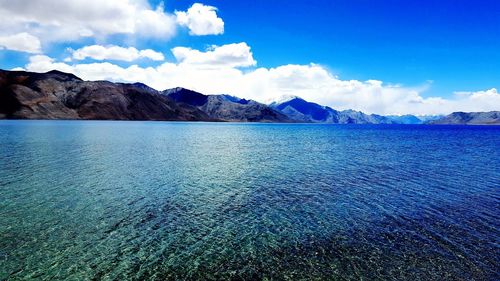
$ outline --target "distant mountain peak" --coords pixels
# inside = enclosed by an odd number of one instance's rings
[[[75,80],[82,81],[82,79],[71,73],[68,73],[57,70],[52,70],[45,73],[51,76],[55,76],[60,80]]]
[[[67,73],[57,70],[53,69],[55,70],[51,70],[45,73],[50,74],[63,74],[68,75],[72,75],[74,74]]]
[[[454,112],[446,116],[427,122],[430,124],[435,124],[470,125],[500,125],[500,111],[491,111],[489,112]]]
[[[341,111],[335,110],[335,109],[312,102],[307,101],[299,97],[292,97],[288,96],[284,102],[273,102],[270,106],[282,112],[291,119],[304,122],[326,123],[343,124],[349,124],[353,123],[358,124],[392,124],[396,122],[386,117],[374,114],[366,114],[360,111],[349,109]]]

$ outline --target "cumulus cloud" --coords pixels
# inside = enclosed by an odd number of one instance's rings
[[[10,50],[25,52],[32,53],[41,53],[41,45],[40,40],[36,37],[26,32],[22,32],[17,34],[5,36],[0,36],[0,49],[4,48]]]
[[[28,0],[22,1],[0,0],[0,18],[5,19],[0,27],[0,34],[8,34],[24,32],[29,32],[47,41],[71,41],[83,37],[103,37],[115,34],[124,34],[135,35],[140,37],[169,38],[174,35],[176,26],[176,17],[163,11],[162,4],[155,9],[150,6],[147,0],[74,0],[70,1],[50,0]]]
[[[42,45],[55,42],[74,42],[84,38],[91,38],[98,42],[105,42],[111,35],[125,35],[128,40],[145,39],[151,38],[165,40],[169,39],[174,36],[179,25],[188,27],[190,34],[195,35],[223,34],[224,29],[224,21],[217,16],[217,8],[197,3],[193,4],[187,11],[165,12],[162,1],[157,7],[152,7],[148,0],[73,0],[69,1],[51,0],[26,0],[22,1],[0,0],[0,18],[5,19],[0,26],[0,48],[33,53],[40,53]]]
[[[222,19],[218,17],[216,12],[217,8],[211,6],[207,6],[200,3],[194,3],[186,12],[182,11],[176,11],[177,21],[180,25],[188,27],[191,35],[214,35],[223,34],[224,30],[224,23]]]
[[[448,99],[437,97],[424,98],[421,94],[427,87],[406,87],[399,85],[387,85],[381,81],[375,80],[362,81],[354,80],[343,80],[335,76],[324,67],[318,64],[298,65],[285,65],[273,68],[258,68],[244,71],[238,68],[242,62],[225,64],[213,59],[213,57],[200,59],[197,54],[191,63],[187,62],[189,55],[182,57],[177,54],[177,63],[166,62],[156,67],[142,67],[135,65],[123,67],[106,62],[85,64],[69,64],[55,61],[50,57],[39,55],[31,57],[26,70],[43,72],[55,69],[73,73],[87,80],[109,80],[125,82],[142,82],[160,90],[179,86],[188,88],[209,94],[230,94],[263,102],[286,95],[293,95],[337,109],[354,109],[369,113],[388,114],[446,114],[456,111],[483,111],[500,110],[500,95],[496,89],[473,92],[458,92]],[[207,52],[199,52],[206,55]],[[206,66],[212,64],[211,68]]]
[[[107,46],[95,45],[91,45],[75,50],[71,50],[73,58],[77,60],[83,60],[87,58],[91,58],[95,60],[117,60],[130,62],[136,60],[140,58],[147,58],[156,61],[160,61],[164,60],[163,54],[150,49],[143,50],[139,50],[133,47],[126,48],[118,46],[111,45]]]
[[[212,46],[207,51],[203,52],[189,48],[183,47],[178,47],[171,49],[174,56],[179,63],[193,65],[209,67],[244,67],[253,66],[257,63],[254,59],[249,46],[244,42],[237,43],[220,46]]]

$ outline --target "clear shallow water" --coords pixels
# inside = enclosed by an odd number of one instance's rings
[[[68,121],[0,121],[0,279],[69,279],[144,280],[245,279],[414,280],[498,280],[500,256],[500,127],[314,125]]]

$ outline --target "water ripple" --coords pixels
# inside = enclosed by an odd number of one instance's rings
[[[500,129],[495,127],[413,126],[339,126],[288,124],[263,124],[65,121],[0,121],[0,280],[38,279],[149,280],[487,280],[500,280],[498,269],[500,254],[500,185]]]

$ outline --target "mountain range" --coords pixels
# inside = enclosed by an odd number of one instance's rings
[[[184,88],[176,88],[158,91],[142,83],[115,83],[107,81],[84,81],[75,75],[54,70],[44,73],[0,70],[0,119],[75,119],[98,120],[161,120],[184,121],[221,121],[244,122],[291,122],[351,124],[500,124],[500,112],[474,113],[455,112],[447,116],[416,116],[412,115],[392,116],[385,116],[352,110],[339,110],[306,101],[298,97],[293,97],[265,104],[228,95],[207,95]]]
[[[446,116],[442,118],[430,121],[429,124],[442,124],[465,125],[500,125],[500,111],[493,111],[489,112],[455,112]]]
[[[84,81],[74,75],[57,71],[52,71],[45,73],[35,73],[20,71],[0,71],[0,117],[8,119],[78,119],[111,120],[179,120],[208,121],[212,120],[206,113],[194,107],[177,103],[170,98],[143,84],[131,84],[113,83],[105,81]]]
[[[288,116],[281,112],[273,109],[267,105],[251,100],[242,99],[228,95],[206,95],[190,90],[182,88],[174,88],[163,91],[162,93],[177,102],[177,103],[189,105],[197,108],[209,115],[212,118],[217,120],[239,122],[294,122]]]

